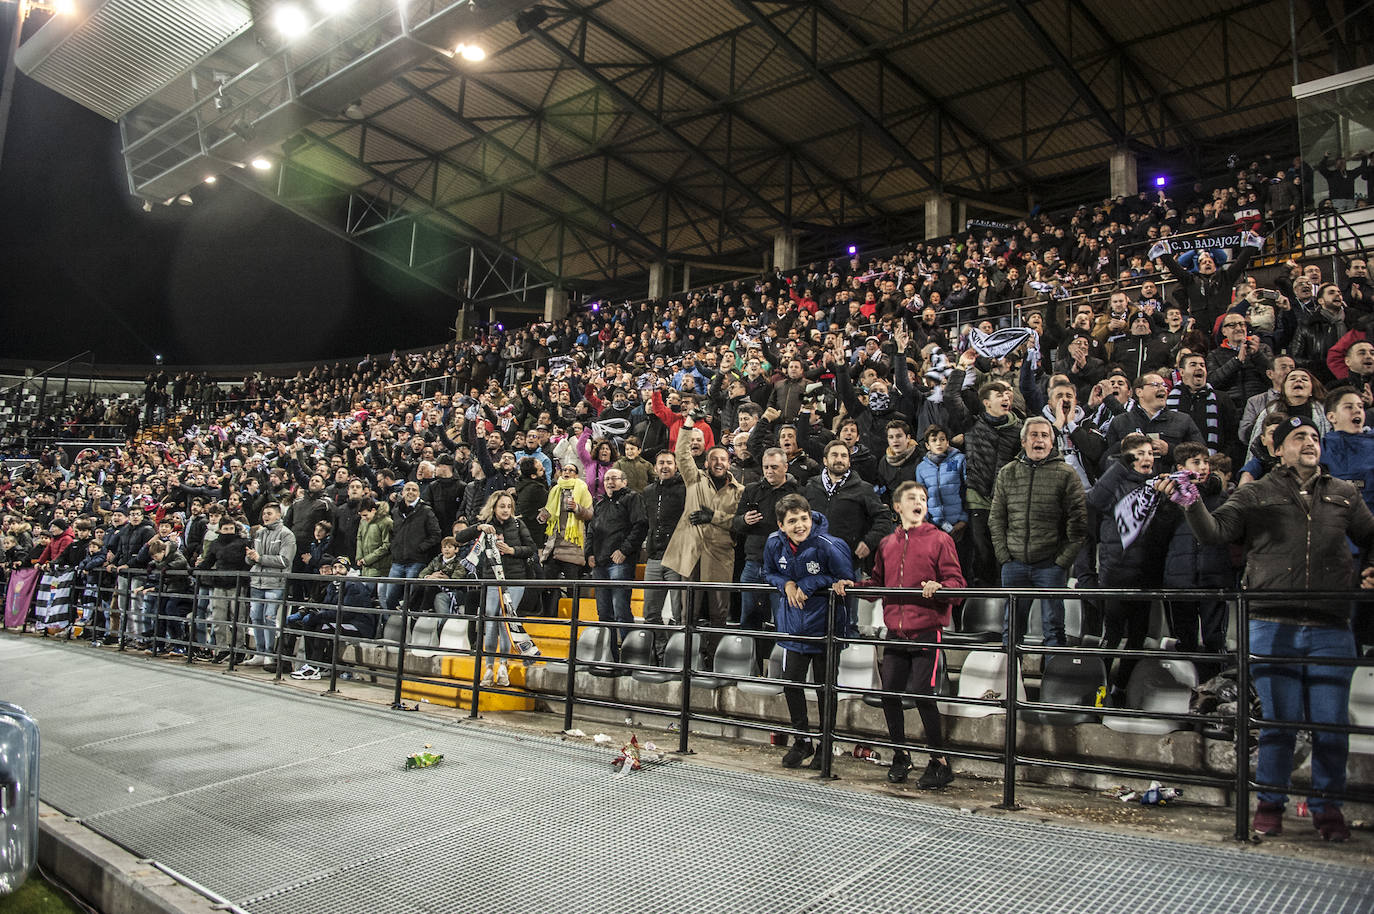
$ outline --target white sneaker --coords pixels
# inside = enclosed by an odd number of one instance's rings
[[[292,679],[316,681],[321,680],[322,676],[321,671],[309,665],[305,665],[298,670],[290,674]]]
[[[483,675],[480,681],[480,685],[485,686],[489,686],[493,684],[493,670],[488,666],[484,671]]]
[[[507,666],[504,662],[498,666],[495,679],[495,685],[502,687],[508,687],[510,683]]]

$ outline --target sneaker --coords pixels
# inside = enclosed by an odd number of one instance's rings
[[[230,656],[230,651],[221,651],[214,653],[210,660],[211,663],[216,664],[224,663]]]
[[[823,766],[824,756],[818,745],[816,751],[811,758],[808,767],[812,770],[822,770]]]
[[[487,666],[484,670],[483,676],[480,681],[480,685],[485,686],[492,686],[494,679],[494,675],[491,668]]]
[[[105,642],[99,638],[94,638],[89,642],[89,646],[96,648],[100,648],[105,646]]]
[[[795,742],[782,759],[782,766],[788,768],[799,768],[810,757],[814,754],[814,748],[809,740],[802,739]]]
[[[283,671],[274,660],[270,658],[265,658],[262,665],[264,672],[270,675],[274,675]],[[289,665],[285,670],[289,672]]]
[[[317,681],[321,679],[322,675],[320,671],[312,666],[307,665],[290,674],[292,679],[301,680]]]
[[[508,687],[510,684],[507,665],[503,663],[497,667],[495,678],[495,685],[502,687]]]
[[[187,654],[186,648],[181,647],[175,647],[167,651],[164,657],[185,658]]]
[[[1282,820],[1285,806],[1281,803],[1267,802],[1261,801],[1257,806],[1252,822],[1252,832],[1259,835],[1268,836],[1278,836],[1282,834]],[[1314,816],[1314,825],[1317,824]]]
[[[1343,817],[1340,806],[1328,806],[1320,812],[1313,812],[1313,825],[1324,840],[1334,842],[1343,842],[1351,839],[1351,832]]]
[[[909,754],[903,751],[897,751],[887,774],[888,781],[892,783],[905,783],[913,766],[911,762]]]
[[[951,766],[947,764],[941,764],[931,758],[926,770],[918,781],[918,787],[922,789],[936,789],[948,786],[954,779]]]

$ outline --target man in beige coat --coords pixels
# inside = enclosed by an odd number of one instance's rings
[[[703,435],[689,415],[684,421],[676,446],[675,459],[686,490],[684,510],[663,557],[663,565],[687,579],[705,582],[728,582],[732,580],[734,553],[731,526],[744,487],[729,473],[729,456],[723,447],[714,447],[706,451],[704,471],[698,468],[693,453],[694,440],[699,453]],[[705,594],[711,628],[722,628],[726,625],[730,593],[722,588]],[[714,634],[703,637],[703,650],[709,665],[720,635]]]

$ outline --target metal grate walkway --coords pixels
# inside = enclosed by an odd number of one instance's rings
[[[66,646],[0,637],[0,699],[18,702],[38,719],[44,739],[42,798],[137,853],[159,860],[257,914],[432,912],[774,912],[1047,911],[1374,912],[1369,873],[1354,868],[1065,827],[964,815],[948,809],[809,783],[673,763],[614,781],[607,751],[550,739],[522,737],[301,694],[194,670]],[[401,760],[427,742],[446,755],[444,764],[426,771],[401,771]]]

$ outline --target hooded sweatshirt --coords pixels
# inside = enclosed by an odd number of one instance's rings
[[[949,589],[966,587],[953,538],[927,521],[917,526],[900,528],[882,539],[876,555],[872,577],[861,586],[870,586],[919,589],[927,580],[936,580]],[[953,601],[946,598],[925,599],[921,594],[885,597],[883,601],[884,624],[892,638],[920,640],[923,634],[950,624]]]

